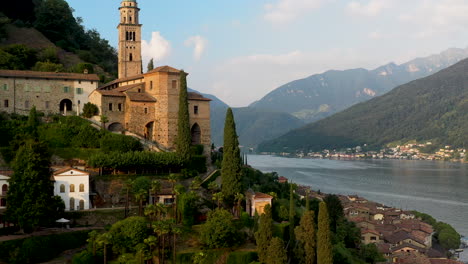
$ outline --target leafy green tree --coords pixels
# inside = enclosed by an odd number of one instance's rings
[[[147,66],[147,70],[148,72],[154,69],[154,62],[153,58],[151,58]]]
[[[97,237],[97,242],[98,246],[103,248],[103,253],[104,259],[103,263],[106,264],[107,264],[108,252],[108,245],[111,244],[112,244],[112,240],[113,238],[111,233],[109,231],[108,233],[104,233]]]
[[[320,202],[319,209],[318,223],[317,244],[318,245],[317,250],[317,264],[333,264],[331,237],[330,229],[329,218],[326,202]]]
[[[97,106],[96,105],[91,103],[92,102],[87,102],[89,103],[84,104],[83,109],[83,117],[88,118],[90,118],[99,114],[99,110]]]
[[[37,52],[34,50],[24,45],[20,44],[14,44],[1,48],[2,51],[6,53],[4,58],[2,54],[0,61],[0,67],[4,69],[17,70],[28,70],[33,67],[37,60]]]
[[[48,72],[64,72],[65,70],[63,65],[47,61],[48,62],[36,62],[36,63],[32,69],[33,71]]]
[[[221,172],[222,182],[222,191],[228,203],[232,203],[234,199],[235,194],[242,192],[242,174],[241,159],[238,139],[235,122],[232,110],[231,108],[227,108],[226,117],[224,129],[224,137],[223,156]]]
[[[106,126],[105,126],[109,121],[108,117],[104,115],[101,115],[100,117],[100,121],[102,125],[102,127],[104,130]]]
[[[139,216],[143,216],[143,203],[147,198],[149,194],[149,191],[151,187],[151,181],[146,177],[139,177],[134,180],[132,185],[133,193],[135,197],[135,199],[138,203],[139,207]]]
[[[195,222],[195,218],[198,211],[198,205],[197,205],[200,199],[200,198],[196,192],[192,191],[188,192],[183,192],[178,196],[178,200],[177,204],[179,215],[180,215],[179,220],[183,225],[187,227],[191,227]]]
[[[268,247],[270,243],[273,236],[273,224],[271,208],[269,205],[266,205],[264,209],[264,213],[260,216],[258,230],[255,234],[255,237],[257,246],[257,250],[260,262],[266,262],[268,255]]]
[[[40,123],[39,118],[39,116],[35,106],[33,106],[30,110],[27,123],[28,131],[30,135],[33,139],[37,139],[38,137],[38,128]]]
[[[275,237],[271,240],[271,244],[268,247],[267,253],[267,257],[265,263],[268,264],[282,264],[287,263],[287,252],[284,245],[283,241],[279,238]]]
[[[208,218],[206,222],[202,227],[201,232],[201,242],[209,248],[221,248],[230,247],[239,244],[240,241],[239,236],[237,229],[232,220],[232,215],[227,211],[223,209],[216,209],[208,214]]]
[[[51,175],[50,166],[50,155],[45,144],[31,141],[27,141],[26,144],[19,148],[13,166],[13,174],[10,180],[10,186],[7,199],[8,205],[6,215],[11,222],[17,223],[23,231],[30,231],[42,225],[46,225],[55,220],[57,215],[57,201],[54,197],[53,190],[53,184],[50,180]]]
[[[324,202],[326,203],[330,221],[330,224],[331,232],[336,233],[338,225],[344,218],[344,216],[343,207],[340,200],[338,196],[330,194],[324,198]]]
[[[127,252],[134,252],[137,245],[144,242],[144,239],[148,237],[147,222],[144,217],[130,217],[125,219],[114,224],[108,232],[111,237],[110,243],[112,246],[113,252],[120,254]]]
[[[187,82],[186,78],[188,74],[182,71],[180,74],[180,86],[179,99],[178,122],[178,132],[176,140],[176,149],[177,153],[181,156],[184,161],[188,161],[190,158],[191,134],[190,129],[190,124],[188,104]]]
[[[49,62],[58,64],[60,62],[58,56],[58,52],[56,48],[52,46],[50,46],[41,50],[38,55],[38,60],[42,62]]]
[[[78,73],[84,73],[85,71],[86,70],[88,74],[93,74],[94,72],[94,68],[93,64],[89,63],[79,63],[73,67],[73,72]]]
[[[361,258],[366,261],[366,263],[374,264],[378,262],[382,262],[386,260],[383,256],[379,251],[376,245],[377,244],[372,243],[367,245],[363,245],[362,244],[360,254],[361,252]]]
[[[296,237],[299,242],[299,246],[303,248],[303,252],[305,253],[304,264],[314,264],[316,259],[316,243],[315,220],[315,213],[312,211],[306,211],[302,217],[300,221],[300,225],[295,228],[295,233]]]
[[[217,202],[217,208],[220,208],[220,205],[223,203],[224,199],[224,194],[221,192],[220,192],[213,194],[213,195],[212,199]]]

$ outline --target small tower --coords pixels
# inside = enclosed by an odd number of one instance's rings
[[[123,0],[119,9],[120,11],[120,22],[118,26],[119,36],[118,59],[118,78],[124,78],[142,74],[141,42],[141,24],[139,24],[139,10],[136,0]]]

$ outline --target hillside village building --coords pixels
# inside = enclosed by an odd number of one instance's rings
[[[88,95],[98,87],[99,77],[95,74],[60,73],[50,72],[20,71],[13,70],[0,70],[0,112],[23,114],[28,114],[30,109],[35,106],[37,110],[49,114],[56,114],[73,115],[82,113],[83,105],[88,102]]]
[[[89,177],[89,173],[84,171],[72,168],[64,168],[64,169],[56,171],[53,176],[54,182],[54,194],[60,196],[64,202],[65,206],[65,210],[69,211],[78,210],[86,210],[90,209],[90,198]]]
[[[142,74],[141,45],[141,24],[139,24],[139,9],[136,0],[123,0],[120,7],[120,22],[118,26],[119,36],[119,79],[104,85],[92,92],[89,97],[90,102],[98,106],[101,115],[105,115],[109,121],[105,124],[108,130],[118,132],[127,131],[138,135],[150,141],[157,142],[160,147],[170,150],[174,148],[177,135],[180,83],[180,78],[182,71],[168,66],[162,66]],[[188,97],[191,131],[193,144],[201,144],[205,146],[205,151],[209,150],[211,142],[210,125],[210,100],[197,93],[189,93]],[[99,117],[94,118],[99,122]]]

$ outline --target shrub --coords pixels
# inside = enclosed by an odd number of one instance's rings
[[[209,213],[207,222],[202,226],[201,236],[201,240],[203,244],[210,248],[221,248],[230,247],[239,244],[240,240],[240,236],[232,220],[232,215],[227,211],[223,209],[217,209]]]
[[[47,261],[55,257],[64,251],[69,249],[78,248],[86,244],[86,241],[89,231],[79,231],[73,232],[45,236],[31,237],[23,239],[6,241],[0,244],[0,258],[3,259],[8,260],[8,263],[38,263]]]
[[[99,114],[99,110],[97,106],[96,105],[89,102],[85,104],[84,103],[83,110],[83,117],[88,118],[90,118]]]
[[[106,133],[106,135],[105,136],[101,138],[100,143],[101,150],[108,153],[111,152],[121,152],[140,151],[142,150],[142,146],[140,142],[137,140],[133,138],[128,136],[110,133]]]
[[[255,261],[258,259],[258,255],[257,252],[232,252],[229,256],[227,262],[227,264],[250,263]]]

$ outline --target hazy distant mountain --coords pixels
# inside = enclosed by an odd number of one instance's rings
[[[274,90],[258,101],[249,106],[259,109],[289,113],[307,122],[311,122],[324,118],[360,102],[364,102],[377,96],[382,95],[399,85],[430,75],[456,63],[463,59],[468,57],[468,49],[457,49],[453,48],[436,55],[423,58],[418,58],[400,65],[392,63],[385,65],[373,70],[355,69],[340,71],[333,70],[288,83]]]
[[[265,140],[272,139],[301,126],[305,124],[302,121],[287,113],[260,110],[249,108],[233,108],[239,140],[240,144],[247,147],[253,147]],[[215,96],[201,93],[205,97],[212,99],[210,106],[211,106],[211,128],[212,140],[216,146],[222,146],[223,142],[223,136],[225,116],[228,105]],[[196,92],[195,90],[189,89],[189,91]]]
[[[332,116],[292,131],[276,139],[262,143],[259,147],[259,151],[286,151],[291,152],[295,150],[315,151],[325,149],[336,149],[356,146],[366,144],[377,147],[393,142],[415,140],[421,141],[428,140],[441,144],[452,145],[458,147],[468,146],[468,58],[456,64],[430,76],[399,86],[386,94],[365,102],[360,103]],[[416,60],[406,66],[422,68],[423,63],[418,65]]]

